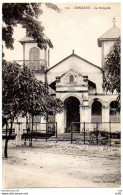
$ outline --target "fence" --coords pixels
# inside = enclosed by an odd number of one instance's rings
[[[29,127],[31,126],[27,127],[29,128],[23,129],[22,139],[24,139],[24,142],[26,146],[26,141],[29,140],[30,144],[31,146],[32,144],[32,139],[36,138],[34,139],[38,140],[36,139],[45,139],[47,141],[50,137],[55,136],[57,139],[57,123],[55,122],[50,122],[44,123],[34,122],[32,128]]]
[[[51,136],[55,136],[56,139],[57,137],[57,124],[56,122],[52,122],[42,123],[38,122],[28,123],[28,124],[25,122],[9,122],[5,125],[4,126],[2,132],[2,138],[5,139],[9,136],[10,139],[16,139],[16,144],[18,145],[22,139],[23,140],[24,140],[25,145],[27,141],[29,141],[29,145],[32,145],[32,139],[46,139],[46,142]],[[10,133],[11,127],[12,128],[11,135]]]
[[[88,123],[90,122],[79,123],[80,127],[80,131],[79,133],[75,131],[74,132],[74,127],[77,123],[73,122],[72,124],[71,122],[71,126],[70,139],[72,144],[74,140],[75,141],[80,141],[84,143],[85,144],[102,145],[106,145],[106,144],[111,146],[113,144],[120,144],[121,135],[120,128],[120,122],[102,122],[94,123],[96,122]]]
[[[25,145],[28,140],[31,147],[32,143],[32,139],[44,139],[47,141],[70,141],[71,143],[75,142],[79,142],[82,144],[104,145],[120,144],[121,135],[120,126],[120,122],[97,122],[99,123],[91,122],[92,123],[86,122],[80,123],[76,122],[72,122],[70,125],[70,131],[69,133],[59,134],[57,132],[57,123],[55,122],[41,123],[37,122],[26,124],[26,122],[14,122],[12,128],[12,133],[10,137],[10,139],[16,139],[16,143],[18,144],[21,140],[24,140]],[[7,135],[8,137],[9,135],[9,131],[11,127],[11,122],[4,126],[2,134],[3,139],[5,139]]]

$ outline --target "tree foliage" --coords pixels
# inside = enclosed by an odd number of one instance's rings
[[[20,67],[18,64],[14,63],[10,63],[3,60],[3,74],[2,72],[3,85],[2,90],[3,88],[3,116],[4,116],[8,119],[13,119],[13,121],[15,117],[22,116],[26,116],[28,112],[31,116],[33,116],[40,115],[46,117],[48,113],[52,111],[54,115],[55,113],[63,111],[64,107],[62,101],[54,97],[50,94],[50,90],[46,88],[44,84],[36,79],[34,73],[30,72],[29,68],[24,67],[24,68]]]
[[[19,65],[15,64],[13,66],[13,63],[3,60],[2,66],[2,104],[3,116],[7,118],[12,120],[18,113],[18,106],[19,108],[18,100],[18,96],[17,92],[18,86],[18,76],[20,69]]]
[[[51,109],[55,107],[53,107],[46,103],[48,102],[52,105],[52,101],[56,104],[55,109],[59,103],[60,106],[60,102],[56,99],[50,96],[49,91],[45,87],[41,81],[36,80],[34,74],[30,72],[27,68],[21,68],[15,63],[5,62],[7,61],[3,60],[3,115],[6,115],[9,119],[13,117],[17,116],[21,113],[23,116],[29,113],[32,115],[36,115],[38,114],[46,116],[46,111],[48,113],[49,105]],[[38,20],[39,16],[43,13],[42,7],[43,3],[3,3],[2,8],[2,16],[3,20],[2,37],[4,43],[7,48],[13,48],[14,39],[13,36],[14,28],[19,24],[26,29],[27,36],[33,38],[41,49],[46,48],[48,44],[52,48],[52,43],[48,40],[44,39],[44,28]],[[59,12],[61,10],[57,6],[51,3],[44,3],[47,7],[55,10]],[[46,101],[47,98],[47,102]]]
[[[106,57],[104,67],[103,74],[104,72],[103,77],[103,89],[107,91],[109,91],[113,93],[115,91],[119,94],[118,98],[120,102],[120,76],[121,60],[121,41],[120,37],[119,37],[112,47],[110,52]]]
[[[7,159],[7,152],[8,142],[10,138],[12,131],[12,127],[14,119],[19,116],[25,116],[29,115],[33,116],[40,115],[46,117],[48,113],[52,110],[53,113],[55,113],[63,111],[64,107],[63,103],[58,99],[52,97],[49,90],[42,82],[37,80],[32,72],[28,69],[24,67],[23,68],[14,62],[8,62],[4,60],[2,62],[3,69],[2,67],[2,107],[3,125],[7,124],[10,119],[11,123],[9,131],[9,136],[6,136],[5,147],[4,154]],[[13,49],[14,41],[13,35],[15,27],[19,24],[26,29],[26,34],[37,42],[38,47],[42,49],[46,49],[47,45],[52,48],[53,46],[50,40],[45,38],[43,31],[44,31],[44,28],[38,20],[39,16],[43,13],[42,7],[42,3],[3,3],[2,8],[2,17],[3,21],[2,32],[2,38],[3,42],[8,49]],[[51,3],[44,3],[47,7],[55,10],[60,11],[58,7]],[[2,53],[3,58],[5,53]]]
[[[42,3],[3,3],[2,8],[2,15],[3,23],[2,32],[2,36],[3,42],[4,42],[6,47],[12,49],[13,47],[14,39],[13,37],[14,27],[18,25],[19,24],[24,28],[26,29],[27,36],[28,36],[34,39],[37,43],[39,48],[46,48],[48,44],[50,47],[54,47],[53,46],[50,40],[48,40],[44,39],[44,32],[43,34],[44,28],[41,24],[41,22],[37,20],[39,16],[43,13],[42,7]],[[58,7],[55,5],[51,3],[45,3],[45,5],[49,8],[53,9],[59,12],[60,11]]]

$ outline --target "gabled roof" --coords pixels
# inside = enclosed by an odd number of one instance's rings
[[[96,65],[92,63],[77,55],[73,53],[72,54],[62,60],[47,70],[47,72],[52,69],[59,65],[61,63],[73,56],[74,56],[80,59],[81,60],[82,60],[97,68],[101,70],[103,70],[101,68]]]
[[[98,39],[98,46],[101,47],[102,45],[102,41],[109,40],[116,40],[120,35],[120,29],[117,27],[115,26],[113,27],[107,31],[99,38]]]

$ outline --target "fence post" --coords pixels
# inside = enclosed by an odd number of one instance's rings
[[[110,147],[111,145],[111,122],[109,121],[110,134]]]
[[[19,121],[18,125],[19,123],[19,145],[21,145],[21,128],[20,127],[21,123]]]
[[[46,119],[46,134],[48,134],[48,121]]]
[[[37,121],[36,123],[36,142],[37,140]]]
[[[73,134],[72,129],[73,131],[72,125],[71,123],[71,143],[72,145]]]
[[[25,136],[24,144],[26,147],[26,134]]]
[[[84,145],[85,143],[85,121],[84,123]]]
[[[32,139],[33,127],[33,115],[32,117],[32,129],[30,133],[31,133],[31,141],[30,146],[32,146]]]
[[[98,144],[98,133],[99,135],[98,130],[98,122],[96,122],[96,136],[97,146]]]
[[[8,126],[6,121],[6,139],[7,137],[7,126]]]
[[[57,142],[57,121],[56,123],[56,127],[55,131],[56,135],[56,144]]]

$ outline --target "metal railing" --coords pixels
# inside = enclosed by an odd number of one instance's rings
[[[94,122],[88,123],[90,122],[85,122],[81,123],[73,122],[72,124],[71,122],[71,126],[70,139],[71,143],[73,143],[73,141],[80,141],[84,143],[82,144],[100,145],[109,145],[111,146],[113,144],[120,144],[121,134],[120,127],[120,122]],[[76,125],[78,124],[80,125],[79,134],[78,131],[74,131],[74,126]]]
[[[45,71],[47,66],[47,61],[43,59],[39,60],[16,60],[15,62],[19,64],[20,65],[25,66],[32,71],[32,70],[35,71]]]
[[[56,140],[57,138],[57,123],[55,122],[39,123],[41,122],[33,122],[33,125],[31,122],[27,124],[26,122],[13,122],[12,126],[12,130],[10,138],[11,140],[11,137],[15,137],[13,138],[16,139],[16,136],[20,135],[22,141],[23,139],[26,146],[26,142],[29,141],[29,145],[32,146],[32,140],[35,139],[46,139],[46,142],[51,136],[55,136]],[[5,125],[4,126],[2,131],[2,135],[3,139],[7,139],[5,138],[8,137],[11,129],[11,122],[9,122]]]
[[[38,122],[28,123],[28,126],[26,122],[14,122],[12,126],[12,132],[11,136],[15,137],[15,139],[19,132],[19,134],[21,138],[21,140],[24,140],[25,146],[27,141],[29,141],[29,145],[32,146],[32,140],[35,139],[44,139],[47,141],[57,141],[55,142],[62,141],[69,141],[73,143],[79,142],[80,144],[97,145],[110,145],[108,146],[116,145],[120,145],[121,135],[121,126],[120,122],[85,122],[81,123],[77,122],[72,122],[70,126],[69,132],[61,134],[60,135],[57,131],[57,122],[53,122],[43,123]],[[2,134],[5,139],[7,135],[8,136],[9,136],[9,132],[11,127],[11,122],[4,126]]]

